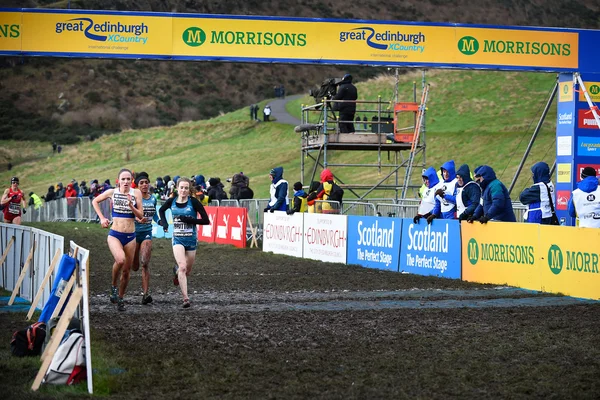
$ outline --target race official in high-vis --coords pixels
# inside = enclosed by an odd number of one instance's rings
[[[596,177],[596,170],[592,167],[587,166],[581,171],[581,181],[577,184],[577,188],[572,192],[572,196],[568,203],[568,212],[571,217],[577,217],[579,220],[579,227],[600,228],[600,189],[598,180]]]

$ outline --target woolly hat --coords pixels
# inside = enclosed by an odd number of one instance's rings
[[[589,167],[589,166],[583,169],[581,173],[581,178],[583,179],[587,177],[594,177],[597,175],[596,171],[593,167]]]
[[[296,191],[298,191],[302,189],[302,183],[300,182],[296,182],[295,184],[294,182],[293,189]]]

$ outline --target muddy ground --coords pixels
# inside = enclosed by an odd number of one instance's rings
[[[181,309],[181,295],[173,285],[171,269],[174,264],[169,240],[155,240],[152,263],[151,289],[155,302],[142,307],[140,272],[133,274],[126,299],[127,311],[119,312],[107,301],[112,261],[105,242],[106,231],[90,225],[72,224],[35,224],[43,229],[59,233],[91,250],[91,300],[92,350],[97,392],[115,398],[129,399],[168,398],[280,399],[461,398],[597,398],[600,391],[600,305],[592,302],[458,281],[415,276],[267,254],[254,250],[201,244],[190,280],[191,309]],[[35,365],[13,360],[5,349],[0,353],[0,398],[86,397],[82,392],[56,393],[47,388],[34,395],[27,390],[35,374]],[[22,314],[0,313],[0,339],[7,344],[14,329],[23,328]]]

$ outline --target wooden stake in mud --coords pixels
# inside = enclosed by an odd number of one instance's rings
[[[0,270],[13,244],[15,238],[13,235],[7,245],[6,249],[5,250],[0,261]]]
[[[21,272],[11,296],[11,297],[8,303],[9,306],[13,304],[16,296],[19,291],[21,285],[23,281],[27,271],[29,267],[29,265],[33,257],[33,254],[36,246],[36,242],[34,240],[33,246],[32,246],[28,256],[24,265]]]
[[[82,297],[82,288],[78,286],[69,301],[65,310],[60,319],[48,344],[44,353],[46,355],[38,372],[31,388],[34,392],[38,390],[45,375],[49,367],[55,353],[73,316]]]
[[[61,253],[61,249],[58,249],[49,267],[40,287],[39,288],[37,293],[32,303],[29,311],[27,315],[26,320],[30,320],[36,308],[36,306],[40,299],[43,293],[45,287],[49,280],[60,257]]]
[[[76,273],[74,273],[69,280],[56,306],[53,313],[52,314],[51,319],[56,317],[60,311],[68,296],[75,283],[76,276],[75,278]]]
[[[248,213],[247,214],[247,220],[250,226],[251,233],[251,241],[250,248],[253,248],[255,245],[258,249],[257,238],[257,228],[254,228]]]

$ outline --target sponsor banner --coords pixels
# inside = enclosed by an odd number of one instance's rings
[[[557,156],[571,156],[572,154],[572,137],[570,136],[557,136]]]
[[[343,215],[337,215],[304,213],[304,226],[303,257],[318,260],[332,262],[346,263],[347,249],[347,217]]]
[[[570,183],[571,181],[571,164],[569,163],[558,163],[557,166],[557,182],[560,183]]]
[[[579,136],[577,140],[578,144],[577,155],[579,156],[596,157],[600,157],[600,137],[589,137]]]
[[[556,210],[562,210],[566,211],[567,210],[568,200],[570,199],[571,195],[571,191],[567,190],[559,190],[557,191],[556,202]]]
[[[585,88],[586,88],[589,96],[592,102],[597,103],[595,102],[600,102],[600,82],[586,82],[584,81]],[[579,101],[583,102],[587,101],[583,92],[581,90],[579,93]]]
[[[577,173],[576,182],[580,182],[582,180],[581,177],[581,173],[584,168],[589,166],[590,167],[594,168],[596,170],[597,176],[600,176],[600,164],[581,163],[583,164],[577,164]]]
[[[403,220],[399,218],[387,218],[363,216],[348,216],[348,249],[347,264],[357,264],[372,268],[387,270],[398,271],[399,253]]]
[[[415,225],[411,219],[403,219],[402,232],[402,244],[400,254],[400,271],[423,275],[430,275],[448,278],[461,279],[461,241],[460,226],[458,220],[435,220],[430,224],[423,222]]]
[[[541,281],[537,263],[536,247],[539,243],[539,224],[491,222],[484,225],[477,223],[470,224],[463,221],[461,226],[462,236],[462,280],[484,283],[503,284],[534,290],[541,290]]]
[[[21,22],[22,14],[19,12],[0,12],[0,52],[10,52],[21,51],[22,42],[22,20]]]
[[[600,299],[600,249],[597,244],[600,243],[600,229],[548,226],[540,225],[540,250],[537,256],[538,267],[541,274],[542,290],[572,296],[593,299]]]
[[[574,97],[573,94],[573,83],[572,79],[567,81],[560,81],[559,84],[559,102],[572,102]]]
[[[559,112],[558,115],[557,125],[563,125],[572,126],[573,124],[573,112]]]
[[[215,240],[215,232],[216,234],[215,222],[217,219],[219,207],[205,206],[205,209],[208,215],[210,221],[210,225],[198,225],[198,240],[204,242],[213,243]]]
[[[23,12],[22,48],[23,52],[65,53],[72,54],[82,53],[86,54],[121,55],[157,55],[170,56],[172,52],[172,18],[148,13],[112,13],[89,12],[85,13]]]
[[[582,129],[594,129],[595,131],[599,131],[598,125],[596,121],[592,112],[588,109],[579,109],[578,112],[578,127]]]
[[[295,213],[292,215],[288,215],[284,212],[277,211],[273,213],[264,213],[263,238],[263,251],[276,253],[302,258],[303,254],[303,243],[304,213]]]
[[[215,231],[214,242],[218,244],[230,244],[240,248],[246,248],[246,235],[247,211],[245,208],[235,207],[218,207],[217,218],[210,223],[215,226]]]

